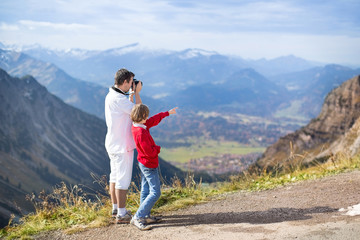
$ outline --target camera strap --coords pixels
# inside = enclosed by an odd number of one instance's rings
[[[128,96],[131,94],[125,93],[119,89],[114,86],[112,86],[112,89],[117,92],[124,95]]]

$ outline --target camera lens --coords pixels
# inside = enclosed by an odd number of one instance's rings
[[[143,85],[142,81],[136,79],[132,80],[134,81],[135,87],[140,81],[142,86]]]

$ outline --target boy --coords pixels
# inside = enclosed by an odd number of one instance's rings
[[[159,198],[161,194],[160,189],[160,180],[158,170],[159,161],[158,160],[158,155],[160,152],[160,146],[156,145],[150,134],[149,129],[159,124],[162,119],[172,114],[176,114],[176,107],[166,112],[161,112],[149,118],[149,108],[143,104],[136,104],[132,110],[130,115],[133,122],[132,133],[138,153],[138,157],[139,167],[141,171],[141,185],[140,206],[130,223],[134,225],[141,230],[149,230],[152,228],[146,224],[158,222],[162,219],[150,216],[151,209]]]

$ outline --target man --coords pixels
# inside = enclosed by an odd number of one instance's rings
[[[112,216],[116,218],[116,223],[129,223],[132,217],[129,211],[126,210],[127,191],[131,181],[132,173],[135,144],[132,136],[131,129],[132,122],[130,118],[130,114],[133,107],[135,104],[133,98],[135,94],[136,104],[141,103],[142,102],[139,94],[142,88],[142,83],[135,85],[133,82],[134,74],[126,69],[119,69],[115,75],[115,82],[114,86],[110,88],[105,100],[105,116],[107,128],[107,132],[105,142],[105,146],[109,156],[111,169],[110,176],[110,193],[113,206]],[[128,93],[131,88],[135,89],[134,93]]]

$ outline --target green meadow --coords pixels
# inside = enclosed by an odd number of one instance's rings
[[[207,156],[214,156],[224,154],[233,154],[242,155],[256,152],[257,153],[261,153],[265,151],[265,147],[258,147],[248,146],[241,144],[237,142],[221,141],[208,140],[208,141],[200,140],[191,144],[191,146],[187,147],[166,148],[162,148],[159,156],[166,161],[182,163],[187,163],[191,159],[201,158]]]

